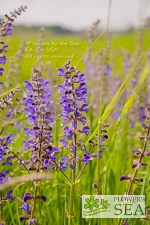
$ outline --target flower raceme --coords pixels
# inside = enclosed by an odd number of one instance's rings
[[[64,83],[58,85],[59,91],[61,95],[60,100],[60,105],[62,106],[62,110],[61,115],[63,117],[62,122],[68,124],[63,127],[64,133],[64,137],[66,137],[59,140],[62,144],[63,148],[70,148],[70,152],[74,154],[75,155],[69,158],[65,157],[60,158],[60,167],[63,171],[67,168],[67,164],[70,163],[70,169],[74,169],[75,162],[80,160],[84,162],[84,158],[80,159],[79,158],[77,154],[77,146],[83,147],[85,145],[84,144],[81,140],[80,144],[77,139],[77,134],[84,134],[88,135],[89,133],[89,127],[86,125],[87,123],[86,117],[82,114],[88,112],[88,107],[86,93],[87,95],[87,89],[86,84],[85,75],[80,73],[79,71],[76,72],[74,67],[70,66],[70,60],[69,62],[65,64],[65,70],[61,68],[58,69],[58,74],[56,75],[63,77],[64,79]]]
[[[64,83],[58,85],[60,95],[61,114],[59,115],[63,117],[62,122],[65,124],[63,128],[65,138],[61,138],[59,141],[64,149],[70,149],[70,154],[69,158],[64,156],[60,160],[60,167],[62,170],[66,170],[69,163],[71,167],[69,168],[74,169],[76,162],[82,162],[86,164],[95,157],[97,157],[97,153],[93,154],[94,146],[98,144],[96,142],[92,142],[93,148],[92,146],[92,151],[88,152],[88,151],[83,141],[78,138],[82,134],[88,135],[90,129],[87,124],[87,120],[84,114],[88,112],[88,106],[87,102],[88,100],[86,96],[87,94],[87,90],[86,83],[85,74],[80,73],[80,71],[75,71],[75,68],[72,66],[70,66],[70,60],[65,65],[65,69],[59,68],[57,75],[62,77],[64,79]],[[103,135],[101,139],[101,144],[103,148],[102,142],[109,137],[107,135]],[[80,158],[79,155],[83,155]],[[102,152],[102,150],[99,151]]]
[[[6,14],[5,16],[6,20],[1,22],[0,31],[0,36],[1,38],[9,35],[12,35],[13,24],[12,24],[15,18],[17,18],[17,16],[21,15],[22,12],[26,12],[25,11],[27,7],[26,6],[23,6],[19,7],[16,11],[16,8],[13,12],[12,11],[10,16]],[[1,40],[0,45],[2,45],[2,47],[0,47],[0,64],[2,65],[6,64],[7,59],[5,55],[2,54],[7,52],[8,45],[7,45],[2,41]],[[4,69],[2,68],[0,68],[0,75],[1,77],[4,71]],[[3,84],[3,82],[0,82],[0,84]]]
[[[56,161],[56,155],[58,152],[57,148],[51,146],[52,142],[51,137],[52,139],[52,129],[50,125],[53,121],[53,112],[51,112],[51,105],[52,101],[50,98],[51,94],[50,93],[50,89],[48,80],[42,78],[42,74],[41,71],[34,69],[34,74],[31,82],[25,81],[25,87],[27,92],[26,95],[28,95],[24,98],[26,115],[28,118],[28,123],[31,127],[24,128],[25,132],[25,136],[29,136],[29,140],[24,141],[24,149],[32,149],[32,156],[30,162],[29,170],[34,170],[39,171],[45,169],[49,170],[51,166],[55,166],[54,162]]]
[[[25,136],[29,137],[28,140],[24,140],[24,146],[25,150],[32,149],[32,153],[31,157],[29,161],[29,167],[28,169],[30,174],[31,171],[42,172],[42,170],[48,170],[53,167],[56,167],[56,156],[58,152],[57,148],[52,146],[52,128],[50,125],[53,121],[53,114],[51,110],[51,106],[52,100],[50,99],[51,93],[48,80],[43,79],[41,70],[34,69],[34,73],[32,77],[31,82],[27,81],[25,82],[26,94],[24,98],[24,103],[26,114],[28,121],[29,127],[24,128],[25,132]],[[25,205],[19,207],[26,212],[26,216],[21,216],[20,221],[28,220],[28,224],[38,224],[34,214],[35,207],[30,205],[28,201],[33,200],[34,201],[33,206],[38,198],[46,202],[46,197],[42,195],[37,195],[37,190],[33,195],[29,193],[25,193],[23,200]],[[35,188],[37,187],[39,181],[36,181]]]

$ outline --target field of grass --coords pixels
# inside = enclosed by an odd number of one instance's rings
[[[15,153],[12,166],[8,165],[2,166],[2,159],[0,162],[2,172],[7,169],[11,171],[9,174],[14,182],[12,186],[1,191],[3,199],[7,190],[12,189],[15,200],[3,200],[1,208],[1,217],[6,225],[37,224],[32,220],[29,224],[28,217],[33,219],[35,215],[39,225],[48,225],[52,224],[61,225],[128,225],[122,219],[110,219],[82,218],[82,195],[92,195],[96,194],[111,195],[122,195],[126,194],[142,195],[146,195],[146,209],[150,208],[150,160],[148,154],[144,158],[144,153],[137,155],[133,154],[132,149],[140,149],[149,153],[150,146],[148,142],[149,138],[149,120],[146,120],[147,114],[146,109],[150,103],[150,60],[147,56],[150,47],[149,43],[150,31],[145,30],[143,34],[136,32],[117,34],[113,34],[107,37],[105,33],[99,38],[95,37],[94,41],[89,44],[85,37],[73,36],[61,36],[63,37],[52,36],[46,31],[38,38],[38,32],[31,34],[27,32],[19,31],[15,32],[15,26],[13,36],[5,37],[5,43],[9,46],[7,54],[7,62],[4,66],[5,71],[1,79],[5,83],[0,93],[1,98],[8,94],[11,90],[19,86],[23,92],[16,94],[10,105],[5,104],[4,110],[1,110],[1,136],[4,137],[11,133],[14,133],[14,139],[12,144],[10,144],[10,155]],[[33,126],[28,124],[28,120],[24,106],[27,95],[24,85],[24,81],[30,81],[34,73],[33,68],[40,70],[42,64],[43,72],[43,77],[48,79],[50,86],[53,103],[50,110],[54,111],[54,122],[50,125],[52,128],[53,141],[51,145],[56,146],[59,150],[56,161],[58,165],[61,157],[65,156],[71,159],[76,159],[76,157],[70,148],[72,142],[76,144],[82,140],[82,144],[86,146],[88,152],[90,152],[91,146],[88,141],[93,140],[96,144],[93,154],[103,147],[100,141],[105,134],[103,130],[103,123],[109,123],[107,130],[108,137],[104,142],[105,147],[102,153],[100,153],[86,164],[82,160],[76,162],[76,169],[70,169],[70,161],[66,170],[61,170],[60,167],[52,166],[50,170],[45,171],[53,177],[49,179],[43,179],[39,181],[30,178],[25,183],[23,179],[26,174],[30,164],[26,164],[27,170],[19,160],[31,161],[31,147],[25,150],[23,141],[29,139],[25,134],[24,128]],[[70,143],[68,147],[62,149],[62,144],[58,140],[64,138],[64,124],[62,121],[60,99],[61,93],[58,93],[58,89],[57,85],[64,83],[64,77],[57,76],[58,68],[64,68],[64,64],[70,59],[71,61],[71,66],[75,66],[75,69],[85,73],[86,81],[89,113],[83,113],[87,120],[87,126],[90,128],[89,135],[84,135],[75,128],[76,133],[71,140],[66,140]],[[31,206],[27,216],[27,220],[20,221],[20,215],[26,215],[25,211],[21,211],[20,206],[24,204],[23,197],[25,193],[29,193],[33,195],[32,199],[28,201]],[[148,225],[150,220],[142,220],[138,218],[132,219],[129,218],[129,224],[136,225]],[[137,164],[132,170],[133,160],[139,162],[141,154],[141,160],[147,164],[139,168]],[[82,159],[84,151],[80,149],[80,145],[76,148],[79,159]],[[124,175],[127,176],[132,175],[131,179],[120,182],[120,177]],[[18,58],[16,55],[24,39],[26,41]],[[38,195],[42,195],[46,196],[46,202],[34,198]],[[148,126],[145,130],[139,124],[146,121]],[[147,137],[142,141],[138,140],[140,136]],[[18,176],[22,177],[22,181],[17,182],[17,178]],[[135,178],[142,178],[142,181],[135,180]],[[145,215],[150,219],[150,214]],[[80,124],[78,129],[82,129]],[[76,172],[72,176],[72,171]],[[81,176],[77,179],[80,172]],[[101,154],[102,158],[98,159]],[[83,167],[85,167],[82,174]]]

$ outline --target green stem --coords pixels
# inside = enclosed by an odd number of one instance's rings
[[[70,181],[68,182],[72,184],[72,182],[69,178],[59,166],[56,162],[54,162],[56,166],[60,171],[62,174],[67,180],[68,181]]]
[[[99,159],[100,155],[100,151],[99,153],[100,149],[100,143],[101,129],[101,123],[99,118],[98,125],[98,140],[97,149],[98,153],[97,158],[97,195],[101,194],[100,193],[100,181],[99,183],[100,177],[100,160]]]
[[[75,185],[76,184],[72,184],[71,186],[70,195],[70,208],[69,219],[69,223],[67,224],[72,225],[73,223],[73,211],[74,199]]]
[[[76,179],[76,181],[78,181],[82,175],[85,169],[87,164],[84,164],[84,165],[81,170]]]
[[[74,168],[72,172],[72,183],[70,193],[70,206],[69,221],[69,225],[72,225],[73,223],[74,211],[73,213],[74,209],[74,200],[75,186],[76,180],[75,176],[76,172],[76,151],[77,137],[75,132],[74,137],[74,144],[75,148],[74,157],[75,161],[74,164]]]
[[[36,205],[36,201],[38,189],[38,183],[36,180],[35,185],[34,198],[33,202],[33,206],[31,214],[31,218],[35,217],[34,216],[35,209]]]
[[[75,183],[76,179],[75,177],[76,173],[76,152],[77,140],[77,136],[75,131],[74,138],[74,144],[75,148],[74,157],[75,162],[74,163],[74,168],[72,172],[72,183],[70,193],[70,208],[69,221],[69,225],[72,225],[73,224],[73,220],[74,212],[73,213],[74,209],[74,199],[75,187],[76,181]],[[77,130],[77,125],[76,128]]]
[[[18,159],[21,164],[26,170],[30,175],[30,172],[26,166],[25,167],[25,163],[24,165],[21,160],[17,155],[18,154],[15,154],[12,150],[12,154]]]
[[[100,97],[99,108],[99,112],[98,129],[98,143],[97,150],[98,148],[97,164],[97,180],[98,184],[97,189],[97,194],[100,194],[100,186],[99,182],[100,176],[100,164],[99,160],[100,152],[99,154],[100,147],[100,143],[101,127],[101,113],[100,113],[102,108],[103,98],[103,93],[104,81],[104,77],[103,72],[105,71],[102,71],[102,73],[100,83]],[[107,56],[106,47],[107,49],[108,43],[108,39],[109,25],[110,17],[111,5],[112,1],[110,0],[109,1],[108,13],[107,20],[106,37],[105,36],[106,40],[106,45],[104,51],[103,62],[103,66],[104,66]]]

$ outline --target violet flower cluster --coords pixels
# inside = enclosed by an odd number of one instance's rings
[[[5,55],[2,54],[7,52],[8,45],[4,44],[4,42],[2,42],[0,43],[2,46],[0,49],[0,64],[2,65],[6,64],[7,59]],[[11,35],[12,33],[12,25],[11,22],[5,30],[5,34],[4,31],[1,35],[0,33],[0,36],[4,36]],[[0,67],[0,76],[2,76],[4,71],[4,68],[2,67]],[[2,83],[4,82],[0,82],[0,85],[4,84]],[[0,90],[2,87],[3,86],[0,86]]]
[[[28,170],[31,171],[42,172],[42,170],[48,170],[56,166],[55,161],[56,163],[56,156],[58,152],[57,148],[52,146],[52,128],[50,125],[53,121],[53,114],[51,111],[51,105],[52,101],[50,98],[51,94],[50,93],[50,89],[48,80],[42,78],[42,73],[40,70],[34,69],[34,73],[32,77],[31,82],[27,81],[25,83],[26,92],[26,96],[24,99],[24,103],[26,114],[28,118],[28,124],[31,126],[24,128],[25,132],[25,136],[29,137],[29,139],[24,141],[24,146],[25,150],[32,149],[32,155],[30,159],[29,166]],[[33,221],[33,216],[29,212],[29,208],[28,200],[33,199],[33,200],[38,199],[42,199],[40,200],[46,201],[46,197],[42,195],[34,196],[29,193],[25,193],[25,196],[23,200],[26,203],[20,208],[26,211],[27,216],[21,216],[20,219],[21,221],[26,220]],[[37,224],[32,222],[31,224]]]
[[[59,91],[61,95],[60,100],[60,104],[62,108],[61,116],[63,117],[62,122],[66,124],[63,128],[64,132],[64,137],[58,141],[61,142],[64,149],[69,149],[70,153],[69,157],[63,156],[60,160],[59,166],[62,170],[66,170],[69,163],[71,169],[75,169],[75,163],[78,162],[86,164],[95,157],[97,157],[97,153],[93,154],[93,149],[89,152],[86,147],[84,143],[81,139],[77,138],[80,134],[89,135],[89,127],[87,124],[87,120],[84,114],[88,112],[88,107],[86,93],[87,95],[87,90],[86,83],[85,74],[80,73],[80,71],[75,71],[74,67],[70,66],[70,61],[65,64],[65,70],[61,68],[58,69],[58,76],[64,77],[64,83],[58,85]],[[107,135],[104,135],[101,140],[101,145],[104,140],[108,138]],[[97,143],[90,141],[94,146],[98,144]],[[81,150],[82,154],[79,153],[79,150]],[[79,154],[83,156],[79,157]]]
[[[13,165],[12,160],[15,156],[8,156],[8,154],[12,151],[9,147],[13,140],[13,134],[10,134],[6,136],[4,136],[4,132],[0,138],[0,165],[1,169],[0,174],[0,186],[1,186],[10,179],[8,167]],[[12,30],[14,18],[17,18],[17,15],[20,15],[24,10],[25,12],[26,7],[22,6],[16,10],[13,11],[15,12],[11,12],[11,16],[5,15],[6,20],[1,22],[0,29],[0,39],[1,37],[0,43],[1,47],[0,48],[0,64],[5,66],[7,59],[5,55],[7,51],[8,45],[6,45],[2,39],[2,38],[12,34]],[[8,190],[6,195],[4,198],[1,190],[0,193],[0,209],[1,215],[0,220],[0,224],[4,224],[3,219],[3,202],[6,200],[10,199],[14,199],[14,196],[12,196],[12,190]],[[2,98],[0,102],[0,109],[3,110],[6,105],[10,105],[12,102],[13,97],[15,93],[19,91],[18,88],[16,90],[12,91],[7,95]],[[2,76],[4,71],[4,68],[0,66],[0,76]],[[4,83],[0,81],[0,85]],[[0,90],[2,87],[0,86]]]
[[[27,97],[24,98],[25,104],[24,102],[26,114],[28,118],[28,123],[31,127],[24,128],[25,132],[25,136],[29,136],[29,140],[24,141],[24,146],[25,150],[32,149],[32,156],[30,162],[29,171],[35,170],[36,171],[44,170],[44,169],[48,170],[55,165],[56,157],[58,150],[56,147],[52,147],[52,127],[49,125],[54,121],[53,116],[53,112],[51,112],[51,106],[52,100],[50,99],[51,93],[50,89],[48,80],[42,78],[42,74],[41,71],[34,69],[34,74],[31,82],[25,81],[25,87],[27,91]]]
[[[67,124],[63,129],[65,138],[62,138],[59,140],[62,144],[64,149],[69,148],[71,153],[75,154],[69,158],[68,158],[64,156],[60,159],[60,165],[59,165],[62,170],[66,170],[68,164],[70,164],[70,168],[74,170],[75,162],[80,160],[77,154],[77,146],[83,147],[83,143],[81,142],[79,143],[77,139],[77,134],[81,133],[84,134],[88,135],[89,133],[89,128],[86,124],[87,122],[86,117],[81,113],[86,112],[88,112],[88,107],[86,93],[87,95],[87,90],[85,80],[85,75],[80,73],[79,71],[75,72],[75,69],[69,65],[70,61],[69,62],[65,64],[65,70],[61,68],[58,69],[58,76],[62,76],[64,79],[64,84],[60,84],[58,85],[59,89],[59,93],[62,94],[60,98],[60,103],[62,107],[62,111],[61,115],[63,118],[62,122]],[[84,161],[86,160],[87,164],[91,157],[88,157],[88,154],[85,147],[84,150],[85,153],[84,156],[81,160]],[[83,125],[79,127],[79,123]]]
[[[13,24],[11,23],[13,22],[15,18],[17,18],[18,15],[22,15],[20,14],[25,11],[27,7],[26,6],[22,6],[20,7],[16,10],[16,8],[13,12],[12,11],[10,16],[6,14],[6,16],[5,14],[6,20],[1,22],[0,31],[0,35],[1,39],[3,37],[9,36],[7,35],[12,35]],[[8,45],[7,45],[2,41],[1,40],[0,45],[3,47],[0,47],[0,64],[2,65],[6,64],[7,59],[5,55],[2,55],[7,52]],[[1,77],[4,71],[4,68],[2,67],[0,67],[0,75]],[[4,82],[0,82],[0,85],[4,84],[2,83]],[[1,85],[0,87],[1,89]]]

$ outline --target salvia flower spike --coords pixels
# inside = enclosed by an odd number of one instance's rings
[[[5,18],[6,18],[5,20],[1,22],[0,29],[0,36],[1,40],[0,41],[0,45],[3,47],[0,47],[0,64],[3,65],[6,63],[7,59],[5,55],[2,54],[7,52],[8,45],[6,45],[2,39],[4,37],[9,36],[7,35],[12,35],[12,32],[14,19],[16,19],[18,15],[22,15],[20,14],[25,11],[27,7],[28,6],[22,6],[20,7],[16,10],[16,9],[8,15],[6,13]],[[1,77],[4,71],[4,69],[2,68],[0,68],[0,75]],[[2,83],[4,82],[0,82],[0,85],[4,84]],[[0,87],[1,89],[1,85]]]
[[[25,80],[26,95],[24,98],[24,103],[26,114],[28,121],[29,127],[24,128],[25,132],[25,136],[29,137],[28,140],[24,140],[24,146],[25,150],[32,149],[32,153],[29,164],[29,172],[33,171],[40,172],[44,170],[49,170],[56,167],[56,156],[58,152],[57,148],[52,146],[52,128],[50,124],[53,122],[53,113],[51,110],[51,106],[52,100],[50,99],[51,93],[50,95],[51,90],[50,89],[48,80],[43,79],[41,70],[37,69],[34,69],[34,73],[31,79],[31,82]],[[28,220],[28,223],[35,224],[37,223],[34,213],[35,213],[35,204],[37,199],[42,199],[40,200],[46,201],[46,197],[42,195],[38,195],[37,192],[38,180],[35,183],[35,191],[34,195],[29,193],[25,193],[23,200],[25,204],[20,208],[26,212],[26,216],[21,216],[20,221]],[[30,211],[30,206],[28,202],[29,200],[33,200],[33,205]]]
[[[76,71],[74,67],[70,65],[70,60],[65,64],[65,68],[58,68],[58,76],[62,77],[64,80],[63,84],[58,85],[60,96],[61,113],[63,126],[64,136],[60,138],[59,142],[61,143],[63,149],[70,149],[70,154],[62,156],[59,162],[59,168],[63,171],[67,170],[68,164],[72,172],[72,183],[70,193],[71,196],[69,212],[70,212],[69,222],[71,225],[71,221],[74,214],[73,211],[73,204],[75,185],[75,181],[80,178],[86,166],[94,157],[97,158],[98,152],[94,152],[94,148],[97,144],[97,140],[89,142],[89,147],[91,147],[91,151],[88,151],[87,147],[81,137],[84,135],[88,135],[90,131],[85,114],[88,112],[88,105],[86,81],[85,74],[80,73],[80,71]],[[83,167],[76,178],[76,163],[83,163]],[[108,137],[106,134],[101,136],[100,143],[101,148],[106,147],[102,144]],[[102,148],[98,150],[102,153]],[[103,130],[107,132],[106,129]],[[102,127],[105,128],[105,126]]]

